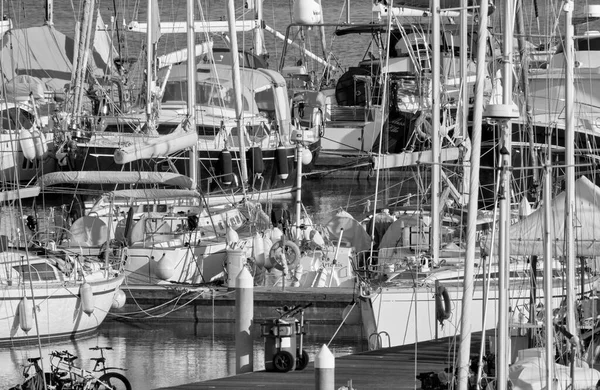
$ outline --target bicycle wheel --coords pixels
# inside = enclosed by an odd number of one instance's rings
[[[95,384],[94,390],[132,390],[132,386],[128,380],[125,376],[119,373],[114,372],[110,372],[103,375],[99,378],[99,382]]]

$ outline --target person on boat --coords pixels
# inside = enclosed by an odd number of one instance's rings
[[[271,221],[274,227],[278,227],[285,234],[287,230],[290,225],[291,217],[290,213],[288,209],[288,205],[284,203],[281,208],[277,209],[273,208],[271,212]]]

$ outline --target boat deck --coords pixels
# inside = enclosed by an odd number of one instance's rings
[[[335,389],[352,384],[352,388],[359,390],[370,389],[390,390],[407,389],[421,389],[421,381],[415,378],[420,373],[433,371],[438,372],[449,366],[458,348],[453,337],[443,339],[355,354],[335,358]],[[162,388],[160,390],[209,389],[249,389],[253,388],[268,389],[315,389],[315,375],[314,362],[311,362],[304,370],[285,373],[259,371],[202,382]],[[478,351],[482,336],[481,331],[472,335],[472,351]]]

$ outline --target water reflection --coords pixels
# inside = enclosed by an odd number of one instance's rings
[[[55,350],[68,350],[79,357],[76,363],[87,368],[94,366],[88,359],[99,356],[98,351],[89,351],[90,346],[110,346],[114,350],[106,352],[108,366],[128,368],[125,374],[131,382],[134,389],[149,389],[212,379],[235,374],[235,351],[234,324],[198,324],[182,322],[148,322],[126,323],[106,321],[94,336],[82,339],[46,345],[41,348],[45,366],[49,367],[49,353]],[[7,388],[21,381],[22,364],[29,357],[40,356],[38,346],[27,346],[0,349],[0,388]],[[330,348],[337,357],[363,350],[362,337],[359,327],[350,327],[344,326],[334,341],[330,344]],[[322,344],[329,342],[329,337],[334,334],[336,327],[327,326],[311,327],[310,334],[306,336],[304,349],[308,352],[312,360]],[[263,340],[255,328],[254,347],[254,370],[264,370]]]

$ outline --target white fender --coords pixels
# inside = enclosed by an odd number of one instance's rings
[[[31,160],[35,159],[36,155],[36,151],[34,142],[32,134],[29,130],[25,129],[21,129],[19,132],[19,140],[22,152],[24,156],[27,160]]]
[[[38,130],[34,130],[31,132],[34,144],[35,150],[35,154],[37,159],[43,159],[46,155],[48,150],[44,133]]]
[[[113,299],[111,307],[113,309],[118,309],[123,308],[126,302],[126,294],[120,289],[116,289],[114,297],[113,295]]]
[[[26,333],[27,333],[32,329],[33,325],[33,310],[32,303],[24,296],[19,303],[18,307],[19,317],[19,324],[21,329]]]
[[[175,271],[176,262],[173,256],[168,256],[164,252],[162,256],[157,262],[154,269],[154,273],[159,279],[164,280],[168,280],[174,275]]]
[[[264,243],[263,239],[258,232],[253,235],[253,256],[255,260],[256,265],[261,268],[265,267],[265,262]]]
[[[90,316],[93,312],[95,307],[94,304],[93,290],[90,284],[86,282],[81,285],[80,290],[81,305],[83,312]]]
[[[278,227],[274,227],[271,232],[271,236],[270,237],[273,242],[279,241],[283,235],[283,233]]]

